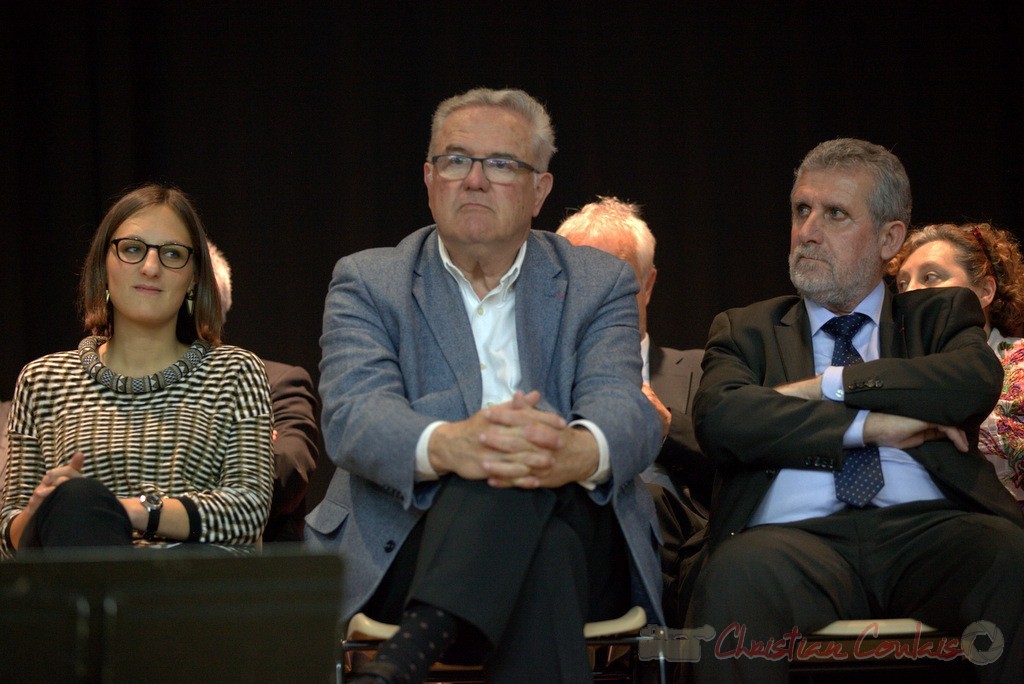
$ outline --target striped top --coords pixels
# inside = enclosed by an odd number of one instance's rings
[[[265,524],[271,500],[274,461],[271,446],[271,408],[268,383],[262,362],[252,353],[237,347],[196,342],[173,366],[145,378],[127,378],[102,365],[97,351],[106,338],[90,337],[82,341],[77,350],[51,354],[27,364],[19,376],[9,420],[9,455],[0,504],[0,552],[12,556],[8,531],[12,520],[25,506],[46,471],[67,463],[77,450],[85,453],[84,475],[99,479],[118,499],[138,496],[145,485],[155,485],[166,496],[182,500],[193,524],[193,540],[232,545],[256,543]]]

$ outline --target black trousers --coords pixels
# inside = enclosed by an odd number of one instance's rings
[[[590,672],[582,630],[584,622],[621,615],[628,607],[630,594],[628,550],[611,506],[594,505],[585,490],[574,484],[554,490],[497,490],[482,482],[449,476],[431,507],[403,545],[380,587],[363,610],[371,617],[397,623],[405,606],[412,602],[432,605],[456,616],[471,628],[460,633],[454,660],[484,659],[492,682],[589,682]]]
[[[827,517],[752,528],[723,541],[711,554],[696,583],[688,627],[709,625],[717,637],[703,644],[695,670],[698,682],[785,682],[789,661],[719,655],[736,652],[741,627],[745,644],[782,638],[795,627],[805,635],[839,619],[910,617],[959,636],[967,626],[984,620],[1001,630],[1004,640],[1003,653],[992,663],[975,667],[980,682],[1018,682],[1024,667],[1024,589],[1020,580],[1024,561],[1024,530],[999,516],[961,511],[948,501],[930,501],[866,510],[846,509]],[[718,641],[732,625],[728,638]]]
[[[663,605],[667,627],[681,627],[684,623],[693,582],[698,574],[692,570],[699,563],[706,545],[707,513],[701,504],[692,498],[687,487],[683,486],[678,497],[669,490],[657,484],[645,483],[653,498],[663,539],[663,543],[659,549],[664,589]]]
[[[82,477],[69,479],[58,486],[45,499],[24,527],[18,549],[132,545],[133,526],[124,508],[115,496],[101,483],[93,478]]]

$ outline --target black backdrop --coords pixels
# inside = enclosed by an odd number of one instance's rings
[[[1024,227],[1020,197],[1024,151],[1021,11],[1012,3],[807,2],[621,3],[602,9],[588,3],[401,3],[297,2],[6,2],[0,10],[0,266],[2,333],[0,397],[10,397],[18,369],[30,358],[75,346],[82,335],[73,304],[79,270],[91,233],[114,196],[146,180],[174,182],[190,194],[234,269],[234,301],[225,339],[273,359],[305,365],[315,375],[323,298],[335,259],[354,250],[393,243],[430,220],[421,171],[432,109],[441,99],[477,85],[522,87],[549,105],[561,150],[553,159],[554,190],[535,226],[553,230],[567,212],[605,193],[640,202],[658,239],[659,278],[650,314],[651,331],[661,345],[700,347],[716,311],[792,290],[784,266],[788,242],[788,194],[793,166],[818,141],[842,135],[864,137],[894,149],[908,169],[915,195],[915,223],[985,218],[1016,231]]]

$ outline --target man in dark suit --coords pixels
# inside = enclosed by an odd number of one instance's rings
[[[360,682],[417,682],[438,656],[454,648],[485,656],[491,682],[585,682],[591,678],[582,629],[586,621],[615,617],[635,601],[661,622],[654,505],[638,476],[654,459],[661,439],[658,416],[642,393],[635,277],[628,265],[595,250],[577,250],[561,237],[530,229],[553,183],[547,165],[555,149],[550,120],[542,105],[522,91],[477,89],[444,101],[435,113],[424,179],[435,224],[413,232],[396,247],[370,250],[341,258],[335,269],[325,306],[320,386],[325,442],[337,470],[324,499],[307,517],[307,545],[340,553],[344,562],[342,618],[359,611],[402,627],[360,671]]]
[[[976,450],[977,428],[999,397],[1003,373],[987,345],[977,295],[958,288],[890,295],[882,280],[884,265],[901,246],[910,218],[910,186],[900,160],[882,147],[859,140],[839,138],[812,149],[797,170],[791,197],[790,277],[801,296],[777,298],[720,314],[712,324],[694,415],[697,436],[706,453],[718,461],[720,478],[710,517],[710,553],[698,579],[691,609],[691,624],[715,628],[719,637],[705,644],[696,671],[699,681],[786,681],[788,664],[784,649],[794,630],[805,635],[839,618],[910,617],[957,634],[969,625],[993,626],[1006,637],[994,662],[976,668],[982,681],[1007,681],[1024,671],[1018,627],[1024,611],[1019,583],[1005,580],[1018,575],[1024,562],[1024,519]],[[784,657],[745,657],[740,652],[774,641]]]
[[[316,419],[318,402],[309,373],[301,367],[263,359],[270,387],[273,413],[273,450],[275,461],[275,474],[273,496],[267,523],[262,538],[264,542],[302,542],[304,534],[304,520],[306,513],[306,495],[310,479],[318,463],[320,434]],[[232,282],[230,265],[220,249],[212,243],[208,242],[211,261],[221,300],[222,312],[225,318],[232,305]]]
[[[644,363],[644,391],[661,416],[664,440],[656,462],[640,475],[650,488],[656,504],[662,534],[661,559],[666,591],[664,598],[666,616],[670,625],[682,625],[686,600],[679,592],[681,571],[701,548],[701,539],[695,537],[706,525],[714,474],[714,464],[701,453],[693,430],[691,406],[701,375],[700,365],[704,350],[679,350],[653,345],[647,331],[647,311],[657,276],[654,260],[656,245],[655,237],[641,216],[639,206],[611,197],[601,197],[565,219],[557,232],[575,245],[592,247],[613,255],[629,264],[635,272],[640,287],[637,296],[641,341],[641,353]]]

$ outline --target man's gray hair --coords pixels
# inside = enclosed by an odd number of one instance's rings
[[[222,311],[225,318],[232,304],[232,293],[231,270],[230,265],[221,251],[212,242],[207,241],[214,278],[218,289],[218,293],[220,297]]]
[[[576,237],[584,239],[589,238],[614,237],[625,234],[633,239],[641,282],[653,268],[656,240],[646,222],[642,219],[639,205],[623,201],[615,197],[607,197],[599,196],[597,202],[589,203],[573,214],[566,218],[556,232],[571,241]]]
[[[877,229],[887,222],[901,221],[909,227],[911,219],[912,199],[909,180],[903,165],[895,155],[884,147],[860,139],[850,138],[840,138],[821,143],[809,152],[794,173],[794,189],[804,171],[842,169],[862,169],[868,171],[875,180],[875,185],[868,199],[868,205]]]
[[[519,114],[528,120],[533,131],[535,160],[527,160],[542,171],[546,171],[551,158],[557,150],[555,146],[555,136],[549,115],[543,105],[524,91],[516,89],[507,89],[497,90],[485,88],[477,88],[444,100],[437,108],[433,116],[428,157],[435,153],[435,143],[445,120],[452,113],[460,109],[476,106],[489,106],[503,108]]]

